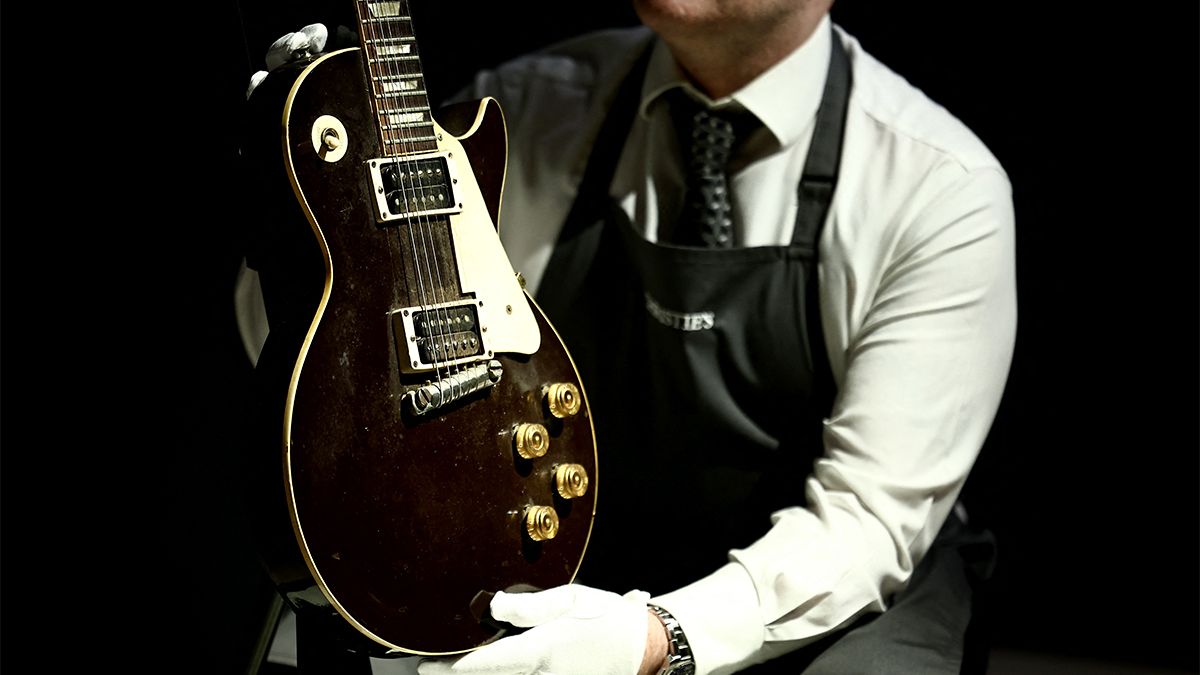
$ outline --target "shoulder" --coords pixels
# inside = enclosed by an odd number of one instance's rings
[[[472,86],[471,97],[494,96],[507,108],[522,113],[529,102],[552,103],[556,100],[591,102],[616,85],[627,73],[641,50],[654,38],[648,29],[639,26],[595,31],[556,43],[534,52],[525,54],[478,73]]]
[[[853,84],[848,108],[841,169],[832,215],[822,243],[826,263],[848,266],[847,278],[856,279],[854,287],[870,295],[901,269],[915,274],[938,265],[956,267],[959,278],[1010,266],[1015,223],[1010,178],[990,149],[964,122],[862,48],[854,38],[838,30],[852,64]]]
[[[995,156],[970,128],[944,107],[931,99],[922,91],[865,50],[857,40],[839,27],[837,31],[851,59],[854,82],[851,101],[852,111],[859,116],[858,132],[871,134],[872,143],[903,146],[911,153],[924,154],[929,161],[944,162],[956,165],[962,172],[971,173],[980,170],[1003,170]]]
[[[853,77],[839,182],[837,231],[851,246],[874,252],[870,264],[878,266],[941,233],[950,232],[961,237],[985,236],[1012,228],[1012,190],[1008,174],[984,142],[960,119],[862,48],[856,39],[838,28],[838,34],[850,57]]]

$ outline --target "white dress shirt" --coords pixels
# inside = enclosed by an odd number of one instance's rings
[[[953,507],[992,422],[1007,378],[1016,328],[1014,221],[1009,180],[996,159],[967,127],[873,57],[841,29],[822,25],[807,43],[739,91],[715,104],[746,107],[765,124],[746,146],[734,181],[736,242],[745,247],[789,242],[797,208],[796,192],[823,89],[832,36],[842,40],[852,65],[852,84],[839,180],[819,247],[822,323],[838,395],[824,430],[824,455],[803,480],[808,506],[778,510],[766,535],[746,548],[729,551],[729,563],[702,579],[654,600],[677,616],[691,643],[699,673],[724,673],[805,644],[869,611],[884,611],[891,595],[903,587]],[[513,264],[535,292],[573,198],[608,101],[648,34],[639,28],[599,32],[572,40],[479,74],[468,96],[495,95],[505,110],[511,145],[499,230]],[[667,49],[658,41],[647,72],[641,107],[622,154],[610,191],[649,240],[657,237],[657,225],[679,209],[683,182],[668,114],[657,97],[672,86],[685,85]],[[630,564],[661,565],[660,559],[632,550]]]

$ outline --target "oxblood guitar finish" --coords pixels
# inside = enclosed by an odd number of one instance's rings
[[[467,364],[409,373],[400,368],[405,339],[392,315],[399,310],[458,300],[476,301],[499,284],[516,283],[506,259],[486,261],[509,271],[464,293],[464,276],[493,248],[468,245],[463,233],[495,232],[506,153],[502,114],[494,99],[457,111],[453,118],[463,136],[454,136],[430,119],[417,59],[403,59],[402,70],[370,71],[363,59],[381,57],[371,44],[412,45],[392,52],[416,56],[406,4],[359,2],[360,17],[386,16],[389,38],[321,57],[300,71],[283,107],[286,174],[310,230],[275,233],[308,262],[282,263],[262,273],[266,298],[281,297],[271,317],[271,337],[260,363],[282,435],[275,440],[283,449],[282,489],[292,536],[271,538],[265,558],[275,581],[297,611],[335,612],[378,649],[427,654],[459,653],[480,646],[498,635],[470,612],[475,595],[524,585],[547,588],[572,581],[584,555],[595,510],[597,479],[595,438],[585,397],[580,413],[560,419],[549,412],[543,395],[548,385],[566,382],[585,390],[563,344],[537,307],[517,288],[523,306],[485,307],[479,323],[498,331],[525,311],[541,344],[530,354],[495,351],[504,373],[496,384],[422,416],[413,413],[403,396],[421,383],[462,370]],[[448,150],[459,167],[460,213],[382,220],[367,167],[373,159]],[[513,432],[521,423],[545,425],[550,441],[546,455],[526,460],[516,452]],[[585,495],[567,500],[555,493],[554,468],[567,462],[582,466],[590,482]],[[525,510],[534,506],[552,506],[560,526],[555,538],[536,542],[525,532]],[[394,81],[421,82],[420,98],[379,97],[378,72],[395,73]],[[314,146],[313,133],[329,117],[340,123],[337,161],[327,161],[328,147]],[[420,121],[404,128],[421,137],[441,134],[441,140],[389,144],[388,121]]]

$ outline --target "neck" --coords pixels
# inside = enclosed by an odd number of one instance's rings
[[[718,99],[729,95],[740,89],[793,52],[808,40],[826,14],[827,6],[818,11],[798,12],[768,26],[758,25],[737,27],[729,26],[718,30],[698,31],[659,31],[660,35],[669,47],[676,61],[687,76],[712,99]]]

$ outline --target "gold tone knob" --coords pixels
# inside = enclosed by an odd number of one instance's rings
[[[514,441],[517,453],[524,459],[532,459],[544,456],[548,450],[549,442],[549,435],[544,425],[533,423],[521,423],[514,430]]]
[[[559,465],[555,468],[555,484],[556,490],[560,496],[566,499],[578,498],[586,494],[589,481],[585,468],[581,464],[570,463]]]
[[[559,520],[557,514],[553,508],[548,506],[531,506],[526,510],[525,519],[526,531],[533,541],[543,541],[552,539],[557,535],[559,527]]]
[[[556,383],[548,386],[546,392],[546,399],[548,407],[552,415],[560,419],[575,415],[579,412],[581,405],[581,397],[579,391],[575,385],[570,383]]]

